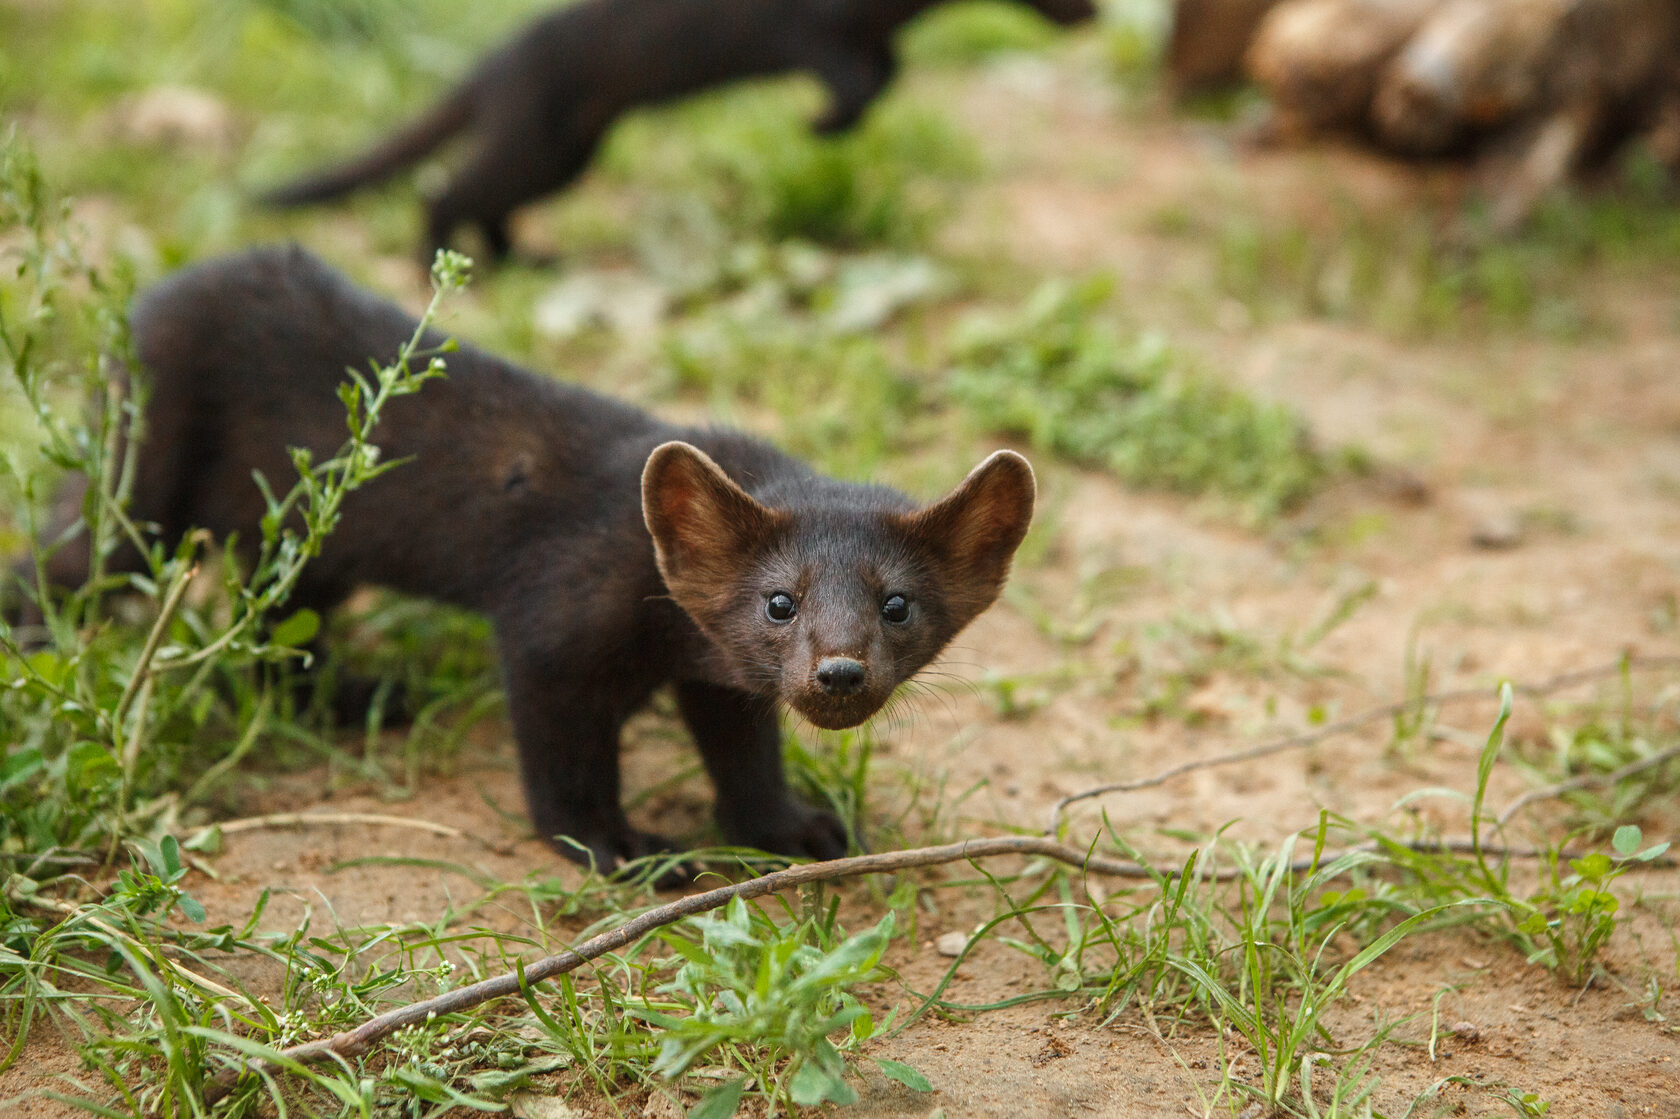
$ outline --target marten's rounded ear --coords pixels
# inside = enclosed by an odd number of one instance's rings
[[[1035,476],[1026,458],[1010,450],[999,450],[982,462],[945,498],[904,518],[906,527],[922,543],[947,560],[952,602],[961,614],[974,615],[995,600],[1008,574],[1010,563],[1031,522],[1036,492]]]
[[[770,534],[777,517],[727,476],[711,458],[690,444],[673,440],[657,447],[649,456],[642,475],[642,500],[644,519],[655,544],[657,562],[668,583],[726,577],[731,570],[738,569],[741,558]]]

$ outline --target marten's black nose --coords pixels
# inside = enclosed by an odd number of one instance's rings
[[[864,665],[853,659],[842,657],[827,657],[819,661],[816,672],[816,679],[825,692],[834,695],[849,695],[861,690],[865,681],[866,671]]]

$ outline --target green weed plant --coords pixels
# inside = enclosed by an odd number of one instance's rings
[[[99,906],[121,910],[123,922],[101,917],[96,926],[125,944],[145,943],[172,909],[201,920],[203,911],[177,891],[181,868],[172,832],[186,809],[202,803],[261,737],[274,706],[260,685],[262,666],[299,660],[320,623],[310,612],[283,613],[287,595],[336,523],[344,497],[388,468],[371,437],[385,404],[443,373],[442,355],[422,352],[418,330],[391,363],[349,373],[340,393],[349,432],[345,444],[325,462],[295,450],[296,480],[261,479],[267,503],[254,563],[247,572],[224,560],[204,604],[186,593],[210,558],[197,533],[176,545],[150,540],[125,510],[143,421],[144,377],[117,377],[127,352],[123,287],[83,257],[26,146],[11,136],[0,147],[0,220],[22,234],[7,251],[8,283],[0,295],[0,356],[11,395],[33,420],[44,448],[38,457],[8,453],[4,464],[35,559],[33,570],[4,588],[15,599],[32,598],[44,618],[28,631],[0,625],[0,725],[9,728],[0,776],[0,854],[8,873],[0,913],[7,954],[0,966],[1,1013],[20,1026],[14,1059],[42,999],[53,999],[54,953],[39,951],[64,932],[53,917],[86,893],[85,872],[111,867],[119,878]],[[46,538],[38,511],[64,474],[82,479],[77,524],[57,539]],[[89,547],[92,576],[82,588],[48,588],[43,564],[54,548]],[[466,261],[446,253],[436,266],[430,319],[441,299],[464,284]],[[139,574],[111,571],[109,557],[127,545],[146,559]],[[133,870],[118,870],[125,845],[135,852]],[[179,974],[160,956],[160,973]]]
[[[895,929],[891,911],[870,930],[843,938],[834,922],[837,905],[780,926],[756,908],[736,899],[721,913],[689,921],[685,933],[670,930],[659,937],[682,961],[671,978],[656,991],[687,1012],[680,1017],[651,1010],[632,1011],[637,1017],[663,1029],[660,1050],[652,1071],[668,1077],[680,1076],[704,1057],[720,1050],[746,1071],[710,1089],[689,1116],[701,1119],[725,1119],[734,1114],[749,1079],[757,1082],[771,1103],[809,1107],[830,1103],[845,1106],[858,1100],[846,1077],[847,1063],[831,1037],[844,1030],[844,1046],[852,1049],[890,1026],[890,1016],[879,1023],[849,988],[889,977],[880,962]],[[921,1092],[932,1088],[924,1076],[903,1062],[875,1059],[882,1073]]]

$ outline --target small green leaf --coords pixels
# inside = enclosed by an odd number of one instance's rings
[[[0,786],[21,782],[33,776],[44,768],[44,755],[38,748],[27,748],[0,761]]]
[[[206,912],[203,906],[197,900],[183,893],[179,898],[179,907],[183,915],[194,923],[202,923],[206,918]]]
[[[182,844],[184,849],[213,856],[220,854],[223,848],[223,834],[219,825],[212,824],[198,830]]]
[[[274,627],[270,639],[273,644],[290,648],[296,648],[306,644],[314,638],[320,630],[321,620],[316,611],[305,607],[297,611]]]
[[[884,1058],[874,1058],[875,1063],[882,1073],[889,1078],[904,1085],[917,1092],[929,1092],[933,1090],[931,1082],[918,1070],[906,1063]]]
[[[1630,857],[1638,850],[1642,840],[1642,832],[1638,826],[1629,824],[1619,827],[1615,830],[1612,840],[1612,846],[1618,855],[1624,858]]]
[[[47,651],[32,653],[28,659],[31,667],[44,681],[53,687],[62,687],[68,677],[72,667],[69,660]]]
[[[709,1090],[687,1114],[687,1119],[730,1119],[736,1113],[746,1082],[745,1077],[738,1077]]]
[[[179,877],[183,872],[183,865],[181,861],[178,842],[172,834],[166,834],[159,843],[158,849],[162,859],[161,877],[171,881]]]
[[[815,1106],[828,1101],[844,1106],[856,1101],[856,1093],[841,1077],[826,1070],[818,1060],[808,1059],[800,1067],[791,1079],[789,1086],[791,1099],[800,1106]]]
[[[1067,992],[1077,991],[1083,985],[1083,977],[1080,969],[1074,961],[1065,957],[1055,962],[1051,969],[1052,981],[1057,990]]]
[[[1573,869],[1585,878],[1592,879],[1600,879],[1612,869],[1612,864],[1609,857],[1599,852],[1593,852],[1569,863]]]
[[[117,762],[97,743],[80,743],[72,749],[66,760],[65,767],[66,785],[74,791],[92,793],[100,789],[106,782],[120,779],[121,769]]]
[[[141,857],[152,873],[162,876],[166,873],[165,859],[158,845],[149,839],[142,837],[134,837],[127,842]]]

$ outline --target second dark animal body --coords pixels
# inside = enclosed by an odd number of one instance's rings
[[[439,196],[430,201],[422,259],[426,265],[462,223],[479,227],[489,255],[500,259],[510,251],[509,216],[517,207],[563,188],[584,170],[611,124],[632,107],[657,104],[741,79],[799,71],[812,73],[830,90],[831,105],[813,127],[828,135],[850,129],[896,74],[893,34],[906,22],[941,0],[584,0],[540,18],[482,60],[467,78],[431,110],[359,158],[267,193],[271,205],[299,205],[323,201],[386,178],[420,159],[459,132],[471,132],[476,149]],[[1074,24],[1095,14],[1091,0],[1022,0],[1058,23]]]
[[[1031,516],[1035,486],[1026,460],[1008,451],[992,455],[943,501],[921,509],[892,489],[830,480],[759,440],[727,430],[674,427],[623,403],[539,376],[465,345],[448,357],[448,375],[390,403],[373,436],[387,460],[407,460],[347,497],[339,525],[297,585],[290,606],[328,610],[360,584],[377,584],[482,611],[492,618],[532,823],[566,855],[605,867],[666,847],[664,839],[632,829],[621,808],[618,749],[621,724],[667,681],[716,786],[718,822],[727,841],[796,856],[839,857],[847,847],[841,821],[798,800],[784,784],[777,710],[784,703],[821,728],[861,724],[997,596]],[[348,369],[393,356],[416,327],[407,312],[359,290],[302,250],[267,248],[208,262],[163,281],[136,302],[131,328],[150,394],[130,513],[172,540],[193,526],[254,541],[264,508],[253,470],[280,486],[295,472],[287,447],[310,447],[319,461],[342,445],[345,419],[337,391]],[[49,560],[49,581],[70,588],[87,579],[87,554],[66,546]]]

